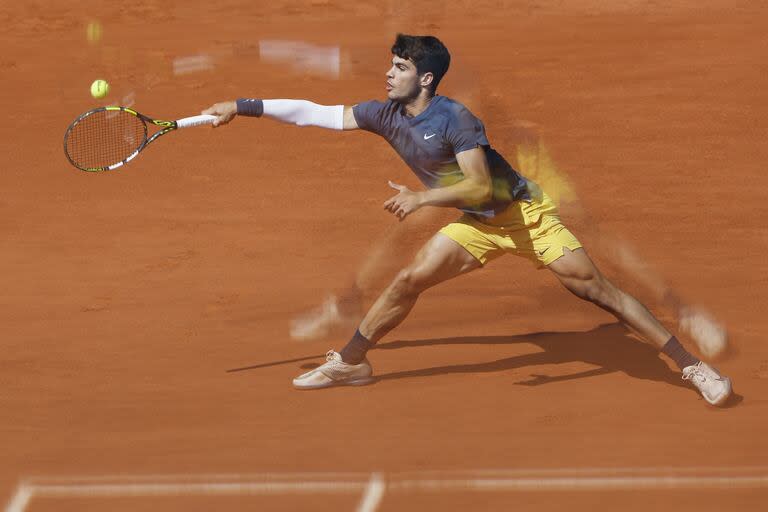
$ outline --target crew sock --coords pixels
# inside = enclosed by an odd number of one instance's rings
[[[344,362],[350,364],[358,364],[364,360],[368,350],[374,346],[374,344],[362,335],[358,329],[345,347],[340,352],[341,357]]]
[[[675,336],[672,336],[660,351],[670,357],[678,366],[682,370],[686,367],[694,365],[701,361],[691,354],[683,347]]]

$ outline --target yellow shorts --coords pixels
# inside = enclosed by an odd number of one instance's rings
[[[534,184],[529,182],[532,197],[531,201],[515,201],[510,207],[493,218],[487,219],[470,214],[466,214],[454,222],[443,227],[440,232],[458,243],[475,257],[482,265],[508,252],[528,259],[541,268],[552,263],[564,254],[564,248],[574,250],[582,247],[578,240],[560,221],[557,208],[553,201]]]

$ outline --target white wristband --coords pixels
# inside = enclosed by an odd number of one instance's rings
[[[281,99],[264,99],[263,104],[264,110],[263,115],[270,117],[283,122],[290,123],[300,126],[315,126],[330,129],[343,130],[344,105],[327,106],[321,105],[305,100]]]

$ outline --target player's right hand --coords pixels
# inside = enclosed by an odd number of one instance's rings
[[[226,102],[217,103],[202,111],[201,114],[206,115],[212,115],[217,116],[212,125],[214,127],[227,124],[237,115],[237,105],[235,101],[228,101]]]

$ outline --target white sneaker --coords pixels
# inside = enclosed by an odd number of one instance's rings
[[[321,339],[327,336],[335,329],[348,328],[355,327],[360,318],[354,315],[345,315],[340,312],[338,299],[336,296],[331,295],[318,307],[291,321],[289,331],[291,339],[305,341]]]
[[[345,385],[363,385],[371,383],[374,380],[372,376],[373,372],[370,364],[366,358],[360,364],[350,364],[343,362],[340,354],[332,350],[326,353],[327,362],[318,367],[293,379],[293,386],[298,389],[306,390]]]
[[[703,362],[700,362],[695,365],[684,367],[682,376],[683,380],[690,380],[695,387],[700,391],[706,401],[711,404],[717,406],[723,405],[731,394],[732,388],[730,379],[726,377],[721,376],[717,370]]]

